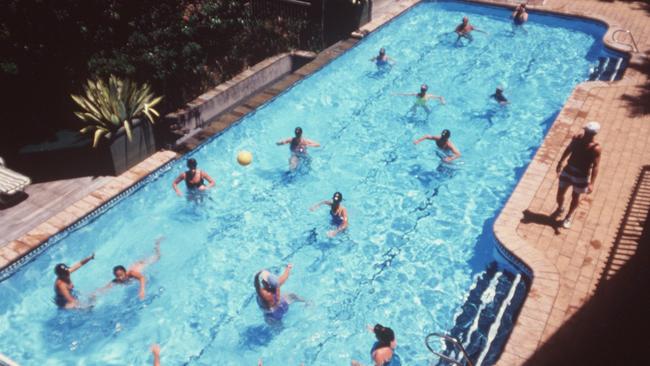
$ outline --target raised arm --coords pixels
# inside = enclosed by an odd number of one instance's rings
[[[324,201],[319,202],[315,204],[311,207],[310,206],[310,211],[313,211],[320,207],[322,205],[326,204],[331,206],[332,202],[328,200],[324,200]]]
[[[290,143],[292,140],[292,138],[286,138],[288,139],[281,140],[277,142],[276,141],[276,145],[282,145]]]
[[[303,141],[306,146],[313,147],[320,147],[320,144],[318,142],[311,140],[307,139],[303,139]]]
[[[71,273],[74,272],[93,259],[95,254],[94,253],[89,256],[83,259],[75,264],[69,268],[69,272]]]
[[[172,184],[173,188],[178,196],[183,196],[182,192],[179,190],[177,185],[185,179],[185,173],[181,173],[173,182]]]
[[[286,281],[288,278],[293,267],[291,263],[289,263],[285,268],[284,272],[283,273],[278,279],[278,281],[279,287],[283,285]]]
[[[436,140],[435,136],[429,135],[425,135],[421,137],[420,138],[415,140],[414,143],[416,145],[425,140]]]

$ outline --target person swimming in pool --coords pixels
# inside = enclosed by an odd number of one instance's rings
[[[463,38],[467,38],[470,42],[473,41],[473,37],[471,34],[472,31],[476,31],[487,34],[487,32],[481,30],[475,27],[469,22],[469,17],[465,16],[460,24],[455,28],[455,32],[458,36],[456,43],[457,43]]]
[[[511,16],[514,25],[519,26],[523,25],[528,19],[528,14],[526,10],[526,4],[522,3],[517,6],[513,12]]]
[[[450,138],[450,132],[448,129],[444,129],[440,136],[425,135],[418,139],[414,141],[416,145],[425,140],[434,140],[438,148],[447,155],[441,159],[448,163],[459,158],[462,155],[449,138]]]
[[[490,96],[497,101],[500,105],[506,105],[510,103],[503,93],[503,87],[500,86],[496,88],[495,93]]]
[[[289,160],[290,168],[292,171],[296,170],[300,162],[300,159],[307,157],[307,147],[320,147],[319,143],[302,137],[303,131],[301,127],[296,127],[294,131],[295,136],[280,141],[275,144],[280,145],[290,144],[291,156]]]
[[[280,277],[277,277],[265,269],[258,271],[254,278],[254,285],[256,292],[256,299],[259,306],[264,314],[265,321],[271,325],[279,323],[288,310],[290,304],[296,301],[305,301],[295,294],[290,293],[285,296],[281,294],[280,288],[285,283],[289,276],[293,266],[289,263]]]
[[[74,286],[71,280],[71,274],[83,266],[90,261],[94,259],[94,253],[70,267],[62,263],[57,264],[54,269],[54,271],[57,277],[54,284],[54,290],[55,294],[54,301],[59,308],[70,309],[79,307],[78,300],[74,290]]]
[[[370,61],[375,62],[376,66],[381,67],[389,65],[394,65],[395,61],[386,54],[385,48],[382,47],[379,51],[378,55],[370,59]]]
[[[143,301],[145,297],[146,278],[143,273],[148,266],[158,261],[161,257],[160,250],[160,243],[165,238],[161,237],[156,240],[153,256],[146,258],[138,261],[129,266],[128,270],[122,265],[118,265],[113,268],[114,279],[103,287],[96,291],[102,293],[116,285],[125,285],[130,283],[134,280],[137,280],[139,284],[139,290],[138,297]]]
[[[419,93],[399,93],[394,95],[407,96],[415,96],[416,100],[413,106],[411,107],[410,112],[414,112],[416,108],[421,107],[428,113],[431,112],[426,102],[431,99],[438,99],[440,104],[446,104],[444,97],[431,94],[427,93],[429,87],[425,84],[422,84]]]
[[[374,333],[377,340],[372,347],[370,352],[373,365],[378,366],[388,366],[400,364],[398,357],[394,354],[397,344],[394,332],[391,328],[382,326],[381,324],[377,324],[373,327],[368,325],[368,330],[373,333]],[[353,360],[351,363],[352,366],[364,366],[358,361]]]
[[[198,191],[204,191],[214,186],[215,182],[207,173],[197,168],[197,161],[192,158],[187,160],[188,171],[182,173],[174,180],[172,185],[177,195],[183,197],[183,193],[179,190],[178,185],[181,181],[185,181],[188,193]],[[208,180],[208,186],[205,185],[205,180]]]
[[[347,210],[341,203],[342,199],[342,194],[339,192],[335,192],[331,200],[326,200],[313,205],[310,209],[312,212],[322,205],[326,205],[330,206],[331,224],[337,227],[335,230],[328,231],[328,237],[334,237],[339,233],[347,229],[348,225],[348,219]]]

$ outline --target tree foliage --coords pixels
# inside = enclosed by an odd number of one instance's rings
[[[68,96],[80,92],[85,80],[108,77],[112,75],[150,84],[155,94],[166,96],[160,108],[163,113],[175,108],[192,99],[207,88],[239,72],[245,67],[273,54],[295,47],[298,41],[295,31],[299,25],[280,22],[268,22],[256,20],[251,17],[249,4],[242,0],[3,0],[0,4],[0,81],[4,96],[0,116],[3,130],[11,132],[0,134],[2,146],[7,147],[5,140],[17,145],[25,135],[33,140],[35,130],[46,136],[61,128],[79,128],[79,122],[73,115],[74,105]],[[29,108],[37,102],[40,108]]]

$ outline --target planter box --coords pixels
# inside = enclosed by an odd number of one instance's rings
[[[124,128],[120,128],[112,137],[109,141],[100,141],[98,148],[103,160],[108,168],[110,173],[114,175],[119,175],[152,155],[156,150],[155,140],[152,126],[150,123],[139,120],[135,120],[132,125],[132,140],[129,142]]]

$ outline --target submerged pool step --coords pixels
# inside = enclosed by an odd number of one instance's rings
[[[455,324],[448,334],[455,338],[463,345],[474,365],[491,365],[496,362],[514,324],[514,314],[524,300],[526,291],[526,285],[521,275],[499,270],[496,263],[491,263],[484,272],[476,277],[476,282],[469,293],[455,320]],[[442,354],[457,360],[462,364],[462,357],[451,344],[445,344]],[[449,362],[441,360],[438,365],[448,365]]]
[[[604,81],[612,81],[619,80],[622,78],[624,71],[627,66],[627,61],[622,57],[599,57],[598,65],[591,69],[589,77],[590,82],[591,81],[599,80]]]

